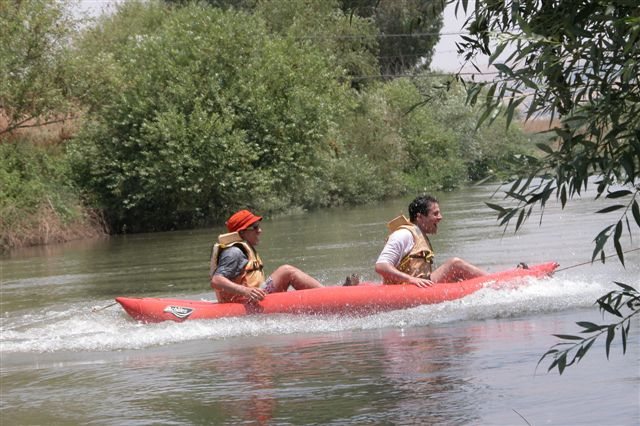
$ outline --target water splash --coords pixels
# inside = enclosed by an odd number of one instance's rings
[[[90,304],[85,303],[62,310],[52,310],[35,313],[24,313],[2,318],[0,338],[0,353],[29,353],[132,350],[205,339],[222,340],[245,336],[265,336],[274,335],[335,332],[373,329],[419,327],[431,324],[444,324],[458,321],[508,318],[590,307],[598,297],[612,289],[612,284],[594,280],[570,279],[556,277],[544,280],[533,280],[527,285],[511,289],[498,290],[487,288],[461,299],[434,305],[425,305],[409,309],[380,313],[362,317],[335,315],[276,315],[189,321],[182,323],[166,322],[155,324],[143,324],[133,321],[118,306],[93,313]]]

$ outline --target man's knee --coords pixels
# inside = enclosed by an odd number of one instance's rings
[[[451,259],[454,261],[453,265],[453,269],[460,272],[473,274],[475,276],[484,274],[484,272],[480,270],[475,266],[464,260],[458,257]]]
[[[279,273],[280,275],[284,275],[288,276],[296,272],[297,268],[287,264],[278,267],[274,272],[275,273]]]
[[[271,276],[280,283],[281,282],[285,282],[288,284],[295,276],[299,271],[298,269],[290,265],[286,264],[280,266],[273,272]]]
[[[463,266],[467,263],[466,262],[460,258],[456,257],[452,257],[447,260],[446,264],[451,268],[458,268]]]

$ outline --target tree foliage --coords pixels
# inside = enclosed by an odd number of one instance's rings
[[[278,199],[286,200],[283,204],[304,204],[303,193],[297,189],[313,183],[321,167],[316,160],[325,138],[344,108],[345,87],[338,83],[343,73],[323,53],[291,39],[270,36],[263,20],[255,15],[192,5],[171,11],[157,4],[130,3],[103,23],[81,46],[78,59],[88,64],[85,68],[92,75],[103,76],[95,67],[110,69],[108,78],[96,82],[97,93],[91,96],[91,121],[72,148],[78,179],[95,193],[115,228],[146,229],[152,222],[156,230],[196,225],[205,218],[223,216],[238,206],[259,203],[265,208]],[[141,24],[132,27],[132,20]]]
[[[623,353],[626,353],[632,318],[640,313],[640,293],[632,287],[625,284],[616,282],[621,289],[612,291],[603,296],[596,301],[601,312],[610,314],[618,318],[618,322],[607,324],[597,324],[590,322],[583,321],[576,323],[582,329],[581,333],[589,335],[587,337],[572,335],[553,335],[567,342],[557,343],[539,359],[538,365],[547,357],[553,358],[547,371],[557,368],[560,374],[568,367],[580,361],[586,354],[598,338],[606,334],[605,352],[609,359],[611,345],[619,331]]]
[[[68,150],[73,161],[76,181],[91,194],[115,231],[162,230],[197,226],[221,219],[236,208],[248,205],[265,212],[296,208],[312,208],[370,201],[389,195],[400,195],[418,181],[449,189],[473,176],[468,170],[488,158],[489,146],[501,143],[487,139],[469,149],[470,138],[447,131],[430,110],[411,107],[408,99],[418,100],[420,88],[413,82],[394,94],[393,83],[353,90],[351,76],[372,72],[378,65],[370,50],[375,42],[376,29],[367,19],[347,15],[333,2],[274,0],[240,8],[218,7],[187,2],[171,7],[159,2],[128,2],[83,33],[76,43],[74,63],[79,82],[75,87],[87,110],[85,127]],[[455,99],[447,109],[468,111],[467,122],[472,122],[473,110],[462,107],[463,99]],[[400,161],[419,153],[421,161]],[[429,156],[423,150],[425,142],[433,145]]]
[[[580,195],[591,185],[595,185],[598,197],[604,197],[612,203],[597,214],[615,213],[615,219],[594,238],[593,260],[599,258],[604,262],[607,242],[611,242],[620,261],[624,266],[623,234],[634,236],[640,227],[640,10],[634,0],[583,0],[575,2],[560,0],[541,1],[535,0],[477,1],[471,10],[466,0],[455,0],[456,7],[470,14],[466,26],[470,33],[457,46],[467,60],[474,61],[478,54],[487,55],[498,73],[493,81],[468,82],[468,101],[481,103],[485,109],[480,122],[504,114],[508,124],[519,109],[524,109],[526,119],[542,116],[560,123],[551,130],[558,143],[538,145],[544,154],[541,159],[527,158],[527,170],[506,190],[506,196],[517,201],[518,206],[505,208],[492,204],[505,226],[515,220],[516,231],[530,215],[535,205],[543,206],[554,195],[564,207],[568,200]],[[563,370],[566,363],[557,360],[553,365]],[[565,352],[557,352],[555,356],[566,356]],[[590,345],[579,354],[584,355]]]
[[[376,53],[378,46],[377,34],[379,29],[369,20],[351,16],[340,10],[338,0],[311,1],[287,0],[259,1],[254,12],[265,20],[269,32],[288,38],[301,45],[313,45],[315,49],[323,51],[325,55],[333,60],[337,68],[344,70],[346,78],[350,79],[354,87],[361,88],[371,81],[362,78],[362,76],[377,75],[378,63]]]
[[[60,146],[52,144],[32,143],[28,137],[17,137],[9,143],[0,143],[0,253],[18,246],[45,244],[81,238],[95,237],[104,233],[99,212],[84,208],[78,190],[69,177],[69,165],[64,156],[60,154]]]
[[[49,25],[24,37],[34,46],[46,46],[45,53],[26,57],[20,44],[3,47],[2,64],[15,64],[16,73],[30,78],[2,81],[4,103],[18,111],[22,97],[9,98],[20,92],[45,105],[30,112],[37,120],[66,115],[72,105],[75,116],[72,139],[55,144],[52,156],[36,143],[26,151],[7,149],[2,172],[11,182],[11,191],[0,191],[0,203],[3,207],[3,229],[14,229],[32,206],[36,213],[52,204],[64,223],[64,207],[76,211],[80,200],[86,202],[88,217],[106,217],[111,233],[189,228],[218,222],[234,209],[247,206],[269,213],[373,201],[426,187],[452,189],[469,179],[484,177],[500,162],[518,152],[521,134],[496,135],[489,131],[471,132],[477,111],[465,105],[459,85],[445,96],[440,91],[434,108],[421,102],[421,94],[432,96],[440,82],[422,71],[393,81],[357,80],[357,76],[379,74],[377,53],[380,31],[373,19],[342,9],[339,1],[256,0],[197,3],[130,0],[119,5],[115,13],[102,16],[82,27],[67,46],[57,34],[63,29]],[[0,6],[8,10],[20,10],[24,19],[6,20],[19,32],[28,27],[29,19],[45,19],[17,6],[27,4],[42,12],[56,9],[59,0],[28,0]],[[24,162],[14,160],[18,154],[42,149],[42,157],[65,170],[53,181],[44,166],[27,175],[21,172]],[[33,182],[50,182],[60,190],[60,203],[40,199],[44,186]],[[55,65],[54,91],[33,70],[48,72],[44,65]],[[34,132],[11,132],[15,144],[35,140]],[[428,2],[396,2],[410,9]]]
[[[237,10],[262,17],[269,32],[290,38],[299,44],[312,45],[325,52],[335,61],[336,65],[344,69],[354,86],[361,87],[369,81],[362,76],[377,75],[378,63],[377,57],[378,47],[377,35],[379,30],[372,21],[351,15],[349,11],[341,11],[339,0],[267,0],[206,0],[207,5],[224,10]],[[187,5],[193,3],[193,0],[165,0],[167,4]]]
[[[398,168],[403,170],[408,177],[413,191],[427,191],[431,188],[442,190],[451,190],[459,186],[462,182],[482,179],[494,173],[509,173],[510,163],[514,157],[526,151],[528,142],[521,131],[515,127],[506,132],[496,130],[497,126],[484,126],[476,130],[475,126],[478,118],[478,109],[465,105],[465,93],[463,84],[452,83],[446,93],[442,89],[446,79],[426,73],[420,73],[415,78],[395,80],[382,86],[384,98],[396,113],[399,121],[398,132],[405,145],[404,151],[407,155]],[[389,150],[381,150],[385,153]]]
[[[219,8],[252,11],[256,9],[269,10],[272,25],[278,26],[278,18],[286,20],[297,20],[297,26],[301,36],[320,40],[339,47],[333,51],[338,53],[337,58],[343,60],[357,87],[380,75],[388,78],[417,69],[428,69],[433,57],[435,45],[438,43],[443,22],[442,14],[447,0],[205,0],[208,4]],[[307,28],[301,24],[310,23],[307,19],[310,10],[337,9],[342,11],[341,17],[345,18],[339,28],[319,25],[317,21]],[[377,57],[375,71],[368,68],[371,63],[351,62],[352,56],[359,56],[363,54]],[[375,29],[374,37],[359,30],[363,20],[357,18],[363,18],[365,22],[371,22]],[[188,4],[193,0],[164,0],[170,4]],[[293,13],[304,9],[306,13]],[[325,21],[332,15],[325,15]]]
[[[439,0],[340,0],[341,8],[347,13],[373,20],[378,29],[379,39],[378,57],[381,75],[388,76],[399,75],[418,68],[428,69],[432,60],[435,47],[439,40],[443,21],[442,14],[447,1]]]
[[[440,31],[442,27],[442,15],[446,2],[441,0],[340,0],[341,6],[345,12],[373,20],[378,28],[380,41],[378,54],[380,66],[380,73],[384,76],[400,75],[417,68],[428,69],[432,59],[435,47],[440,39]]]
[[[0,81],[0,116],[4,119],[0,131],[0,135],[7,134],[17,129],[48,123],[66,117],[72,104],[69,94],[69,87],[72,83],[65,59],[65,53],[71,33],[75,30],[75,21],[66,13],[66,3],[62,1],[38,0],[0,1]]]

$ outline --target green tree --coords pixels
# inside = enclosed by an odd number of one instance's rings
[[[362,76],[376,75],[378,67],[378,63],[375,53],[378,47],[377,40],[378,28],[369,20],[354,16],[346,15],[340,8],[337,0],[310,1],[290,0],[259,1],[254,12],[264,19],[270,31],[281,36],[290,38],[297,43],[303,45],[312,45],[317,49],[321,50],[334,61],[336,67],[343,69],[348,77],[352,79],[353,87],[362,87],[369,83],[369,79],[363,79]]]
[[[287,37],[300,44],[311,45],[328,53],[338,67],[343,68],[355,87],[361,87],[369,83],[370,79],[362,77],[378,74],[378,43],[377,38],[379,30],[370,19],[364,19],[342,11],[338,0],[270,0],[266,1],[256,0],[207,0],[206,3],[214,7],[226,10],[241,10],[251,14],[255,14],[263,18],[269,31],[280,36]],[[170,4],[186,5],[193,2],[192,0],[164,0]]]
[[[112,16],[106,17],[78,43],[77,68],[88,73],[80,79],[94,82],[94,91],[86,97],[89,109],[86,126],[70,148],[75,167],[77,181],[93,194],[115,230],[159,230],[197,226],[226,216],[229,211],[243,205],[251,205],[264,211],[290,205],[305,205],[313,195],[297,188],[319,186],[322,166],[317,158],[325,148],[324,142],[349,103],[348,88],[339,83],[344,74],[323,51],[291,39],[271,35],[261,17],[240,11],[224,10],[193,4],[178,9],[152,2],[127,2]]]
[[[464,85],[456,82],[448,82],[448,77],[442,77],[424,72],[411,80],[420,96],[412,99],[404,108],[406,116],[421,115],[430,116],[431,121],[440,127],[429,131],[417,121],[415,131],[424,135],[423,139],[434,139],[449,134],[453,137],[453,142],[436,149],[440,151],[451,149],[452,153],[464,166],[459,174],[451,164],[446,166],[450,171],[451,177],[458,180],[455,185],[448,187],[444,184],[443,189],[451,189],[462,181],[476,181],[495,174],[510,175],[513,171],[512,164],[517,157],[531,150],[531,144],[518,126],[511,126],[507,131],[503,131],[505,120],[497,117],[495,125],[476,128],[477,120],[481,112],[480,108],[466,105],[466,93]],[[440,164],[444,164],[448,158],[452,161],[450,155],[443,155],[440,161],[435,161],[427,167],[438,170]],[[419,147],[413,155],[417,157],[428,155]],[[448,89],[445,93],[441,88],[448,84]]]
[[[596,236],[592,260],[599,258],[604,261],[607,242],[611,242],[619,260],[624,264],[623,234],[636,235],[640,224],[640,10],[636,1],[626,0],[539,1],[535,0],[477,1],[474,9],[469,9],[467,0],[455,0],[456,6],[470,14],[466,26],[469,33],[459,45],[459,50],[471,62],[479,54],[486,55],[499,74],[492,82],[469,82],[468,91],[470,101],[483,103],[484,111],[481,121],[503,112],[509,123],[519,107],[524,108],[526,118],[543,116],[561,123],[552,129],[558,145],[539,144],[545,155],[541,158],[527,157],[528,167],[505,194],[519,203],[516,207],[505,208],[492,204],[505,226],[513,219],[518,229],[539,203],[542,207],[554,195],[563,205],[594,184],[598,195],[611,201],[611,205],[597,212],[601,214],[614,213],[617,217]],[[583,323],[582,327],[587,333],[607,331],[607,351],[618,329],[625,348],[630,318],[640,312],[637,291],[625,285],[622,290],[608,294],[598,301],[602,309],[622,318],[620,322],[603,326]],[[583,357],[593,341],[575,336],[559,336],[575,342],[562,350],[553,349],[546,354],[554,357],[550,369],[557,367],[560,372]],[[540,184],[531,185],[535,177],[541,177]],[[630,309],[628,317],[621,309]]]
[[[45,126],[67,120],[79,111],[79,102],[73,95],[77,83],[68,55],[70,41],[78,22],[68,14],[68,2],[63,0],[9,0],[0,3],[0,252],[22,246],[45,244],[103,234],[100,215],[84,207],[78,190],[69,178],[69,165],[64,155],[61,141],[66,137],[70,127]]]
[[[446,4],[445,0],[340,0],[342,9],[347,13],[373,20],[378,29],[379,45],[378,53],[380,69],[380,73],[384,76],[391,76],[405,73],[417,68],[428,69],[433,57],[434,49],[440,38],[439,34],[443,24],[442,13]]]
[[[483,126],[474,132],[478,116],[478,109],[465,104],[466,96],[463,84],[453,83],[448,91],[441,90],[444,78],[424,72],[410,78],[403,78],[372,85],[358,94],[358,105],[345,119],[337,140],[339,148],[345,152],[346,161],[357,161],[358,167],[367,170],[370,164],[375,165],[375,177],[367,178],[371,182],[377,182],[384,177],[382,194],[399,194],[407,191],[452,190],[469,181],[482,179],[494,173],[508,173],[511,161],[526,151],[528,141],[522,131],[514,126],[505,133],[502,126]],[[504,119],[499,119],[500,123],[504,125]]]
[[[388,78],[419,68],[427,70],[433,57],[435,45],[438,43],[443,22],[442,13],[446,4],[446,0],[205,0],[210,5],[226,9],[230,8],[249,11],[256,9],[269,10],[268,16],[272,18],[271,25],[277,27],[284,22],[287,27],[296,25],[302,37],[326,44],[331,44],[339,46],[335,51],[339,60],[341,57],[354,79],[354,84],[357,88],[379,74]],[[313,11],[332,9],[340,8],[344,13],[333,16],[326,14],[318,20],[308,19],[314,16],[319,17]],[[377,70],[369,69],[369,61],[361,62],[364,53],[377,57]],[[362,21],[372,22],[376,30],[374,39],[368,32],[362,32]],[[171,4],[187,4],[193,0],[164,0]],[[343,20],[342,24],[334,29],[336,18]],[[330,21],[334,21],[330,26],[325,24]]]
[[[67,14],[67,5],[65,1],[43,0],[12,1],[0,1],[0,81],[0,115],[3,119],[0,128],[0,135],[8,134],[17,129],[42,125],[63,119],[72,111],[73,105],[69,96],[71,81],[65,53],[72,33],[75,29],[76,22]]]

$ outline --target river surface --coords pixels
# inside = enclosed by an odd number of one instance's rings
[[[439,195],[444,219],[432,240],[439,260],[460,256],[493,272],[512,267],[522,260],[530,264],[557,260],[561,269],[551,279],[537,280],[515,289],[485,289],[459,300],[360,317],[280,315],[151,324],[136,323],[118,305],[110,306],[115,296],[155,296],[214,300],[207,276],[211,244],[222,228],[182,232],[131,235],[17,251],[1,258],[0,421],[2,425],[92,424],[97,425],[211,425],[215,424],[320,425],[640,425],[640,322],[634,319],[625,355],[619,338],[615,338],[608,361],[603,340],[597,342],[584,360],[559,375],[556,370],[547,373],[548,361],[537,361],[558,340],[551,334],[578,334],[577,321],[612,322],[612,317],[601,317],[593,301],[615,287],[613,280],[640,287],[640,250],[627,253],[625,268],[614,258],[590,265],[594,236],[614,219],[593,213],[604,205],[590,196],[572,202],[564,211],[554,204],[547,206],[541,226],[535,214],[519,233],[497,227],[495,212],[485,206],[496,187],[479,186]],[[260,250],[269,272],[284,262],[298,266],[328,285],[336,285],[353,272],[370,281],[379,281],[372,267],[386,237],[385,222],[405,211],[410,197],[354,208],[343,208],[265,219]],[[624,251],[638,249],[640,238],[636,230],[632,240],[624,238]]]

